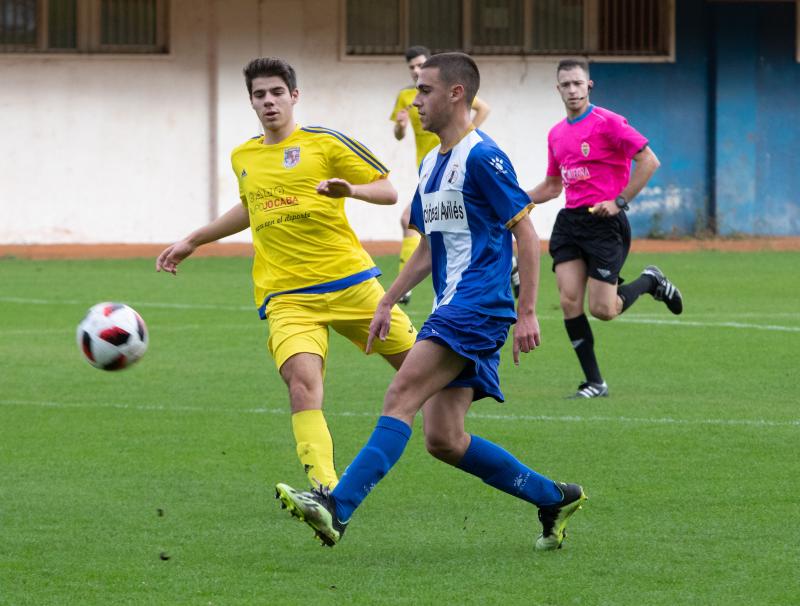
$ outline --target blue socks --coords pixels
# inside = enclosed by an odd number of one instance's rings
[[[336,507],[336,514],[340,522],[347,523],[355,510],[379,481],[383,478],[400,458],[413,431],[406,423],[393,417],[381,416],[367,443],[347,468],[332,493]]]
[[[336,516],[341,523],[347,523],[355,510],[400,458],[412,433],[411,428],[404,422],[392,417],[381,416],[369,440],[345,471],[332,493],[336,508]],[[493,487],[538,506],[545,506],[559,503],[564,496],[553,481],[524,465],[503,448],[472,434],[470,445],[457,467],[480,478],[486,483]]]
[[[559,503],[564,496],[552,480],[539,474],[523,464],[501,447],[472,434],[470,445],[457,467],[480,478],[489,485],[509,494],[539,506],[544,506]]]

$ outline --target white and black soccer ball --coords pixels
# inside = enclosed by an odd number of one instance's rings
[[[148,331],[142,318],[133,308],[121,303],[104,302],[92,306],[77,328],[77,343],[86,360],[94,367],[109,371],[127,368],[139,360],[147,350],[148,342]]]

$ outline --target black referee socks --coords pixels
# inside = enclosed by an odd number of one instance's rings
[[[578,358],[587,381],[594,383],[601,383],[603,382],[594,352],[594,345],[593,334],[588,319],[584,313],[579,316],[574,318],[564,320],[567,333]]]
[[[642,274],[636,279],[619,287],[617,291],[618,296],[622,299],[623,304],[621,313],[627,310],[641,295],[646,293],[653,294],[657,286],[657,281],[653,276],[646,274]]]

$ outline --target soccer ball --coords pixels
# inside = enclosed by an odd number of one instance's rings
[[[77,344],[87,361],[94,367],[109,371],[127,368],[139,360],[146,351],[148,343],[148,334],[146,326],[140,315],[133,308],[121,303],[104,302],[92,306],[77,328]]]

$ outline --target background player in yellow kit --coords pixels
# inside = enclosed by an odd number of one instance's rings
[[[426,46],[411,46],[406,50],[405,57],[413,84],[399,91],[390,119],[394,121],[394,135],[397,140],[402,140],[405,136],[409,123],[414,134],[416,149],[416,167],[420,165],[426,154],[441,142],[435,133],[425,130],[422,126],[417,108],[412,103],[417,94],[416,85],[422,65],[431,55],[431,51]],[[408,227],[411,207],[410,202],[404,209],[400,219],[403,234],[399,263],[399,272],[418,246],[420,237],[419,233]],[[472,103],[472,123],[477,128],[484,122],[490,112],[490,105],[476,96]],[[411,290],[397,302],[406,304],[410,301]]]
[[[155,268],[176,274],[178,264],[200,246],[251,227],[254,249],[253,276],[255,300],[262,318],[270,322],[268,346],[288,390],[298,454],[311,482],[333,487],[338,481],[334,466],[332,439],[322,412],[324,371],[330,327],[364,350],[372,316],[385,291],[375,279],[380,272],[353,232],[343,211],[346,196],[381,205],[395,204],[398,195],[387,178],[388,170],[364,145],[336,131],[321,127],[301,127],[294,122],[293,109],[299,98],[294,68],[280,58],[258,58],[243,68],[251,104],[263,125],[264,135],[249,140],[232,151],[232,166],[239,183],[241,203],[161,252]],[[414,343],[416,332],[407,316],[395,306],[392,337],[375,350],[397,369]]]

